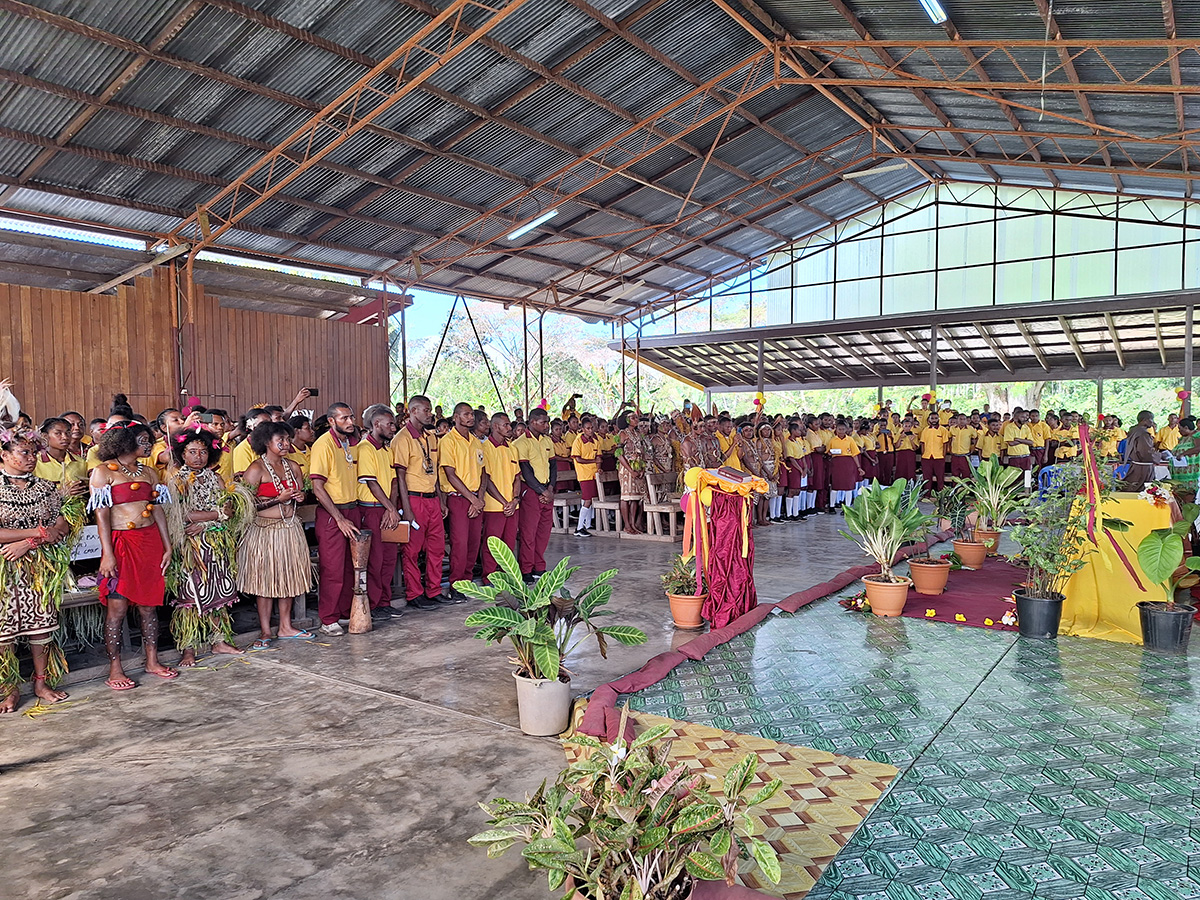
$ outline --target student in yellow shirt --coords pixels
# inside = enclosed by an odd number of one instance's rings
[[[1076,414],[1070,414],[1057,433],[1058,442],[1057,459],[1073,459],[1079,455],[1079,422]]]
[[[524,580],[531,583],[546,572],[545,554],[553,519],[553,505],[557,480],[557,470],[552,464],[554,452],[549,436],[549,417],[545,410],[535,409],[530,412],[527,424],[530,434],[514,442],[521,470],[523,483],[520,504],[519,543],[519,561]]]
[[[912,416],[906,416],[902,421],[899,432],[896,436],[896,451],[894,479],[900,479],[913,480],[916,476],[917,467],[916,462],[917,454],[920,449],[919,437],[915,431],[915,422]]]
[[[828,439],[820,426],[820,421],[814,418],[806,424],[805,440],[808,450],[809,470],[807,474],[808,480],[808,493],[809,509],[815,513],[824,514],[828,511],[829,500],[828,489],[828,462],[827,449]]]
[[[432,430],[434,422],[432,406],[428,398],[422,395],[413,395],[407,403],[409,418],[391,442],[392,462],[396,474],[401,509],[410,525],[410,541],[402,546],[401,557],[408,606],[423,610],[438,609],[442,598],[442,565],[445,549],[444,520],[445,509],[438,478],[439,442]],[[424,573],[419,563],[419,557],[423,550],[425,555]]]
[[[574,439],[570,452],[579,486],[582,504],[575,534],[579,536],[590,536],[590,530],[595,513],[592,502],[599,497],[595,476],[599,469],[600,443],[595,434],[595,420],[590,416],[585,415],[581,422],[581,433]]]
[[[516,550],[521,473],[516,451],[509,442],[512,432],[509,418],[504,412],[497,412],[490,417],[490,436],[483,442],[484,464],[488,476],[484,510],[483,577],[485,581],[499,567],[488,546],[488,538],[497,537],[515,554]],[[595,491],[594,477],[589,482]]]
[[[398,494],[389,443],[396,434],[395,416],[389,405],[377,404],[364,411],[363,422],[368,434],[357,444],[358,503],[363,527],[371,530],[373,537],[370,545],[367,573],[367,587],[372,619],[382,620],[401,616],[402,612],[391,607],[392,587],[400,545],[382,540],[382,530],[395,528],[399,523]]]
[[[965,415],[959,414],[954,419],[949,429],[950,439],[949,449],[950,457],[950,480],[957,482],[971,479],[970,455],[974,452],[978,436],[978,431],[970,426]]]
[[[724,465],[734,469],[743,470],[743,464],[739,456],[738,445],[738,436],[734,429],[732,418],[723,415],[718,421],[718,427],[717,436]]]
[[[870,484],[872,480],[879,477],[879,467],[877,449],[878,445],[877,439],[871,432],[871,425],[864,421],[857,432],[856,440],[860,449],[859,459],[862,473],[859,489],[866,489]]]
[[[1180,440],[1179,421],[1179,416],[1176,414],[1169,414],[1167,425],[1157,431],[1155,439],[1156,448],[1160,450],[1173,450],[1178,444]]]
[[[1012,420],[1003,431],[1003,439],[1007,465],[1022,470],[1024,474],[1024,483],[1027,490],[1031,487],[1032,471],[1032,450],[1034,438],[1028,423],[1028,413],[1023,410],[1016,410]]]
[[[257,458],[248,440],[249,433],[260,424],[271,419],[271,414],[264,409],[256,408],[247,412],[243,422],[243,429],[247,437],[243,439],[233,447],[231,463],[233,479],[238,479],[242,476],[251,463]]]
[[[860,458],[861,450],[856,438],[849,434],[849,429],[844,421],[836,424],[833,437],[829,441],[826,449],[829,459],[830,502],[835,508],[852,501],[856,489],[862,478],[863,472]]]
[[[70,451],[72,424],[64,418],[53,417],[45,420],[39,429],[46,442],[46,446],[38,452],[34,475],[38,478],[57,483],[63,496],[68,498],[85,497],[89,494],[87,465],[83,459]]]
[[[808,446],[803,437],[803,424],[797,420],[793,420],[788,423],[788,437],[784,445],[786,470],[788,479],[784,512],[785,520],[798,521],[807,517],[808,499],[807,490]]]
[[[309,473],[309,457],[312,443],[317,439],[309,418],[302,414],[295,414],[289,418],[288,423],[294,430],[294,435],[292,441],[293,450],[287,458],[297,463],[306,477]]]
[[[461,402],[455,405],[453,414],[454,426],[439,442],[440,455],[441,489],[447,498],[450,559],[449,579],[452,599],[467,598],[453,586],[458,582],[471,579],[475,561],[478,557],[481,542],[487,478],[484,468],[483,444],[474,436],[475,411],[469,403]]]
[[[976,447],[981,460],[986,460],[996,456],[998,460],[1003,444],[1003,440],[1000,433],[1000,419],[989,419],[987,426],[987,431],[978,437]]]
[[[1032,408],[1029,412],[1029,428],[1032,436],[1033,444],[1031,450],[1033,470],[1037,471],[1045,464],[1046,454],[1046,445],[1049,439],[1050,430],[1046,423],[1041,420],[1040,411]]]
[[[945,457],[950,438],[949,431],[941,425],[937,412],[930,414],[927,426],[920,436],[921,454],[921,472],[927,491],[942,490],[945,485],[946,470]]]
[[[321,621],[320,633],[332,636],[344,634],[338,619],[349,617],[353,589],[353,570],[348,542],[356,538],[362,520],[358,500],[356,428],[352,409],[347,404],[335,403],[327,411],[330,429],[313,444],[310,456],[310,477],[314,495],[319,506],[316,512],[315,527],[319,556],[319,577],[318,610]]]

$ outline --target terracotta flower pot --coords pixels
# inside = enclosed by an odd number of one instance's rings
[[[951,563],[947,560],[935,559],[914,559],[909,562],[911,579],[916,592],[925,595],[940,595],[944,590],[948,581]]]
[[[674,882],[671,900],[689,900],[694,896],[695,883],[689,874],[684,873],[678,881]],[[571,895],[571,900],[593,900],[586,887],[575,891]],[[568,875],[563,887],[568,890],[574,887],[575,882],[572,876]],[[720,881],[719,886],[724,889],[724,883]]]
[[[667,595],[673,620],[676,627],[683,629],[696,629],[702,627],[703,623],[701,612],[704,603],[707,599],[708,594],[696,595],[679,595],[667,593]]]
[[[965,568],[978,569],[982,567],[987,555],[987,547],[984,543],[977,541],[967,541],[953,540],[954,550]]]
[[[976,528],[974,533],[977,542],[985,544],[987,556],[994,556],[998,555],[998,546],[999,540],[1002,534],[1001,530],[993,530]]]
[[[885,617],[894,617],[900,615],[906,602],[909,588],[912,584],[911,579],[903,577],[897,582],[888,582],[881,580],[881,576],[871,575],[862,578],[871,610],[876,616]]]

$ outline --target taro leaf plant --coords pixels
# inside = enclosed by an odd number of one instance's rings
[[[623,625],[597,625],[596,618],[612,614],[605,607],[613,594],[611,582],[617,573],[616,569],[604,571],[579,593],[573,595],[565,585],[580,568],[569,566],[570,558],[566,557],[533,584],[525,584],[517,560],[511,551],[498,537],[488,538],[488,546],[500,569],[489,577],[489,586],[480,587],[467,580],[456,582],[453,586],[468,597],[493,604],[469,614],[465,626],[479,629],[474,636],[489,643],[510,640],[515,650],[514,662],[521,676],[553,680],[569,680],[571,674],[563,662],[575,648],[590,636],[595,637],[602,657],[606,658],[608,638],[629,646],[643,644],[648,639],[640,629]],[[585,633],[576,640],[575,633],[581,627]]]
[[[661,576],[661,582],[665,593],[680,596],[689,597],[698,596],[696,589],[697,578],[696,567],[696,559],[694,555],[686,559],[680,554],[673,557],[670,569]],[[706,576],[702,571],[701,575],[702,593],[708,589]]]
[[[1014,467],[1001,465],[998,458],[994,456],[980,462],[975,469],[970,480],[963,482],[962,489],[978,513],[977,526],[989,530],[999,529],[1003,527],[1009,514],[1015,509],[1019,501],[1021,470]]]
[[[735,881],[740,860],[753,858],[765,878],[775,884],[781,878],[778,857],[768,841],[753,835],[748,809],[771,798],[782,785],[774,778],[751,791],[759,759],[749,753],[728,770],[718,790],[714,778],[668,762],[670,743],[662,741],[671,726],[664,724],[649,728],[630,743],[622,738],[608,744],[578,733],[568,741],[591,749],[590,755],[569,765],[549,787],[545,781],[524,803],[500,798],[479,805],[491,817],[486,830],[468,839],[472,845],[487,847],[488,857],[498,857],[516,842],[524,845],[522,854],[531,869],[547,870],[550,891],[565,890],[564,900],[580,889],[590,900],[681,900],[690,893],[692,879]],[[618,732],[625,735],[626,709]]]
[[[1168,528],[1155,529],[1145,536],[1137,547],[1137,559],[1143,574],[1152,582],[1162,587],[1166,594],[1166,609],[1175,609],[1175,591],[1194,586],[1200,582],[1200,557],[1190,556],[1184,560],[1184,540],[1200,512],[1200,506],[1188,504],[1182,509],[1183,519]],[[1185,571],[1176,574],[1182,565]]]
[[[847,530],[839,532],[855,543],[880,566],[879,580],[894,584],[904,579],[893,573],[892,568],[896,554],[904,542],[921,527],[920,522],[925,516],[916,505],[905,500],[906,479],[901,478],[885,488],[875,479],[869,489],[859,494],[850,505],[843,507]]]
[[[1028,598],[1053,599],[1061,596],[1070,577],[1085,567],[1088,556],[1098,548],[1087,530],[1093,507],[1081,492],[1086,478],[1084,468],[1078,464],[1061,466],[1052,484],[1030,496],[1019,508],[1025,524],[1013,525],[1011,536],[1021,549],[1020,558],[1027,567],[1025,588]],[[1102,531],[1127,532],[1131,523],[1097,513],[1093,532],[1099,537]],[[1107,487],[1102,483],[1095,507],[1098,511],[1107,493]]]

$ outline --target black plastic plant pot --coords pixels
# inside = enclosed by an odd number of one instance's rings
[[[1137,603],[1139,612],[1144,648],[1169,653],[1186,653],[1196,609],[1192,606],[1178,603],[1169,609],[1165,602],[1153,601],[1141,601]]]
[[[1023,637],[1038,639],[1055,639],[1058,635],[1064,599],[1064,595],[1055,593],[1050,598],[1028,597],[1022,589],[1014,591],[1017,608],[1019,634]]]

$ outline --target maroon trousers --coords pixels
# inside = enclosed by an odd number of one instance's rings
[[[916,458],[915,451],[911,450],[897,450],[895,456],[894,480],[902,478],[911,481],[916,475]]]
[[[539,495],[527,486],[523,486],[519,510],[520,522],[520,536],[519,559],[522,574],[543,573],[547,570],[544,557],[552,527],[553,506],[541,503]]]
[[[969,457],[964,455],[952,455],[950,459],[950,475],[952,479],[967,480],[972,477],[971,467]]]
[[[943,489],[945,485],[946,468],[945,459],[936,459],[921,457],[921,473],[926,485],[926,492]]]
[[[445,536],[440,504],[436,497],[419,497],[410,495],[409,519],[418,525],[419,529],[410,529],[410,541],[403,546],[402,560],[406,597],[410,603],[423,595],[436,598],[441,595],[442,563],[445,551]],[[425,582],[423,587],[421,570],[418,563],[418,556],[422,549],[426,551]]]
[[[322,624],[331,624],[349,616],[354,585],[353,565],[348,540],[339,529],[334,518],[319,504],[315,516],[315,531],[319,555],[318,613]],[[339,510],[355,527],[361,527],[362,521],[359,507],[355,506]]]
[[[879,479],[882,485],[889,485],[894,481],[895,463],[895,452],[878,452],[879,467]]]
[[[390,606],[392,593],[392,587],[400,544],[382,541],[382,526],[385,510],[382,506],[361,506],[362,526],[372,531],[367,576],[367,588],[371,609]]]
[[[518,512],[506,517],[503,512],[483,512],[483,575],[484,579],[497,570],[498,566],[487,544],[487,539],[494,536],[499,538],[515,555],[517,551],[517,535],[520,512],[518,507]]]
[[[473,518],[469,517],[470,502],[464,497],[453,493],[447,498],[450,553],[449,581],[452,587],[457,581],[472,579],[474,563],[478,559],[482,534],[483,512]]]

